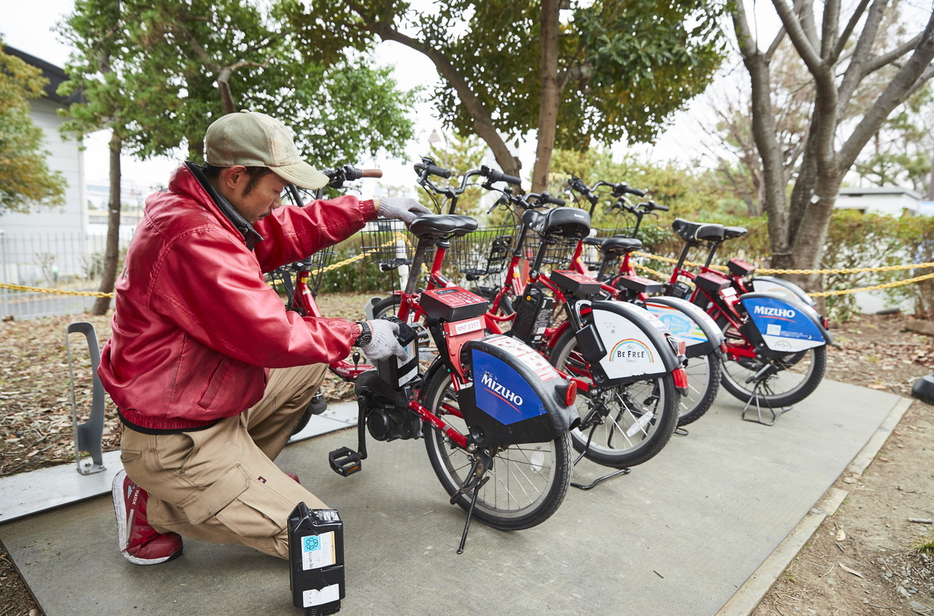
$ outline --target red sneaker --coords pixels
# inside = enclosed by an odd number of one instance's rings
[[[131,562],[138,565],[150,565],[162,563],[173,559],[181,555],[183,547],[181,536],[176,533],[159,533],[147,523],[146,508],[148,493],[130,480],[122,469],[114,478],[112,492],[118,528],[118,536],[119,546],[124,557]]]
[[[287,476],[294,480],[295,482],[300,484],[300,482],[299,478],[297,474],[291,473],[285,473],[286,475]]]

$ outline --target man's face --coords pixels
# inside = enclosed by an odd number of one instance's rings
[[[281,194],[289,182],[272,172],[263,175],[249,192],[244,192],[251,179],[243,167],[233,167],[228,170],[226,186],[228,190],[224,195],[239,214],[247,221],[252,224],[271,214],[273,210],[281,205]]]

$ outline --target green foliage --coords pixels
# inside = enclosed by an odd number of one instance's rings
[[[934,554],[934,535],[925,540],[920,542],[916,545],[914,549],[920,552],[927,554]]]
[[[691,167],[672,161],[659,165],[644,161],[633,155],[627,155],[620,161],[614,161],[609,153],[596,146],[585,153],[569,151],[557,151],[554,156],[549,191],[553,194],[559,194],[565,191],[568,180],[572,175],[578,177],[590,187],[599,181],[615,183],[623,182],[634,188],[645,190],[647,194],[645,198],[669,207],[672,216],[693,220],[707,220],[713,216],[734,216],[745,210],[730,199],[730,194],[717,183],[714,172]],[[595,207],[592,216],[593,227],[618,229],[621,233],[635,222],[618,209],[610,210],[613,200],[609,195]],[[578,207],[589,209],[589,204],[585,204],[575,195]],[[628,198],[635,203],[642,200],[634,197]]]
[[[140,158],[168,154],[186,143],[189,157],[199,163],[203,158],[201,139],[207,125],[222,114],[242,108],[269,113],[290,126],[305,157],[324,166],[354,162],[382,151],[398,153],[413,134],[412,121],[405,112],[413,104],[415,93],[399,93],[388,69],[372,68],[372,59],[360,56],[325,67],[296,52],[292,30],[275,4],[268,13],[241,0],[194,0],[188,2],[125,0],[118,4],[105,0],[79,0],[61,30],[79,49],[67,67],[74,77],[71,89],[82,87],[88,102],[71,106],[68,129],[83,133],[107,127],[120,131],[126,149]]]
[[[932,157],[931,124],[930,119],[934,110],[934,91],[927,83],[922,89],[895,110],[885,121],[881,130],[876,133],[854,165],[854,171],[862,178],[870,181],[877,186],[911,186],[915,191],[924,192],[930,180]]]
[[[586,150],[592,142],[611,143],[624,138],[646,142],[655,137],[670,115],[707,86],[722,59],[722,36],[717,21],[725,5],[719,1],[599,0],[595,2],[573,1],[559,16],[560,31],[557,39],[558,75],[542,73],[542,45],[542,4],[507,0],[449,0],[422,5],[394,0],[368,0],[335,2],[324,11],[290,0],[280,5],[297,27],[302,52],[328,66],[350,50],[365,51],[379,40],[395,40],[431,58],[445,78],[431,94],[436,112],[446,127],[464,135],[478,131],[478,123],[488,118],[502,140],[521,139],[539,128],[543,82],[557,82],[560,100],[556,116],[548,119],[556,128],[558,148]]]
[[[41,70],[28,64],[20,59],[5,53],[0,48],[0,214],[6,211],[25,212],[34,207],[60,205],[64,203],[65,181],[60,173],[50,170],[46,162],[49,152],[43,149],[43,134],[41,128],[35,125],[30,115],[30,99],[41,97],[46,80],[41,76]]]

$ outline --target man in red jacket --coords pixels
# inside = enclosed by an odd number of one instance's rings
[[[124,428],[120,453],[124,468],[114,480],[113,493],[121,552],[134,564],[157,564],[179,556],[182,550],[182,535],[207,541],[244,545],[288,559],[287,517],[300,500],[313,509],[327,506],[273,463],[323,379],[328,363],[346,357],[356,345],[372,360],[405,353],[394,336],[398,327],[390,322],[301,317],[286,310],[278,294],[265,283],[263,274],[349,237],[378,215],[408,222],[428,210],[412,199],[359,200],[352,196],[312,202],[304,207],[280,207],[280,195],[290,182],[310,190],[324,186],[329,179],[302,160],[286,126],[263,113],[243,112],[220,117],[205,133],[205,167],[186,162],[173,173],[167,190],[150,196],[117,285],[112,337],[103,349],[98,375],[117,406]]]

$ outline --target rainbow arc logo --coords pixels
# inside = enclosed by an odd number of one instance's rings
[[[646,344],[637,339],[631,338],[619,341],[612,349],[610,353],[610,361],[619,360],[633,360],[647,358],[651,362],[655,361],[653,352]]]

